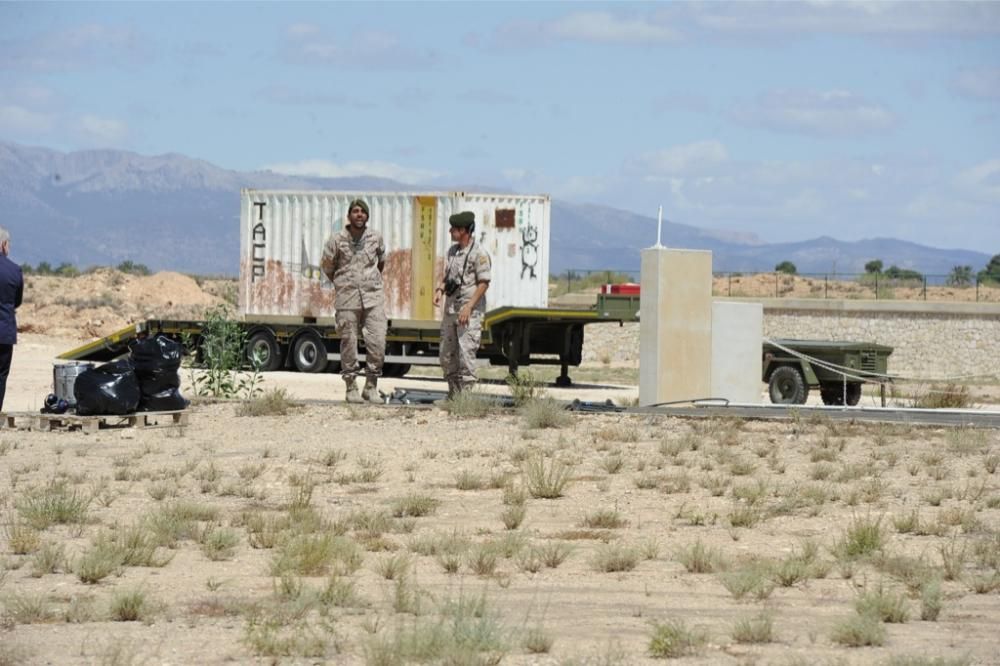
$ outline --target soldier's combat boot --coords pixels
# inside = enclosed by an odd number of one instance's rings
[[[346,402],[351,403],[362,403],[362,398],[360,393],[359,393],[354,377],[345,380],[346,387],[345,398]]]
[[[365,401],[374,402],[379,402],[379,395],[377,389],[377,377],[367,377],[365,385],[362,393],[362,397]]]

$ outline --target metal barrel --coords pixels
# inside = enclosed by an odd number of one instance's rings
[[[53,393],[59,398],[64,399],[71,407],[77,403],[74,394],[74,386],[77,377],[85,371],[94,367],[93,363],[75,361],[61,364],[54,364],[53,371]]]

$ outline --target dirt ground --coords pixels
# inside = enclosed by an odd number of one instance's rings
[[[188,426],[103,429],[95,434],[0,429],[0,664],[280,663],[645,664],[673,655],[683,664],[998,664],[1000,655],[1000,431],[864,425],[809,418],[786,423],[682,419],[624,414],[571,415],[564,423],[542,402],[530,410],[458,416],[438,407],[346,406],[337,376],[270,373],[263,387],[284,389],[303,404],[282,415],[240,416],[240,402],[195,401]],[[119,327],[122,305],[136,297],[111,291],[115,306],[50,303],[24,311],[5,410],[36,411],[51,388],[53,356],[101,327]],[[555,397],[623,401],[635,396],[631,363],[592,363],[580,371],[577,390],[548,390]],[[383,386],[442,387],[432,376],[383,381]],[[149,292],[147,304],[166,296],[163,288]],[[506,392],[499,380],[485,390]]]

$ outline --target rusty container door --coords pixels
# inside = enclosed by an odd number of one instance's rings
[[[428,320],[436,318],[433,301],[436,280],[436,268],[438,228],[439,224],[438,211],[439,196],[416,196],[415,203],[411,282],[413,290],[411,313],[413,319]]]

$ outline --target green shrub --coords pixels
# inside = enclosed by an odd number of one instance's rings
[[[682,620],[673,620],[663,623],[654,623],[649,646],[650,655],[656,658],[677,658],[698,652],[707,643],[707,635],[703,630],[696,628],[688,628]]]
[[[544,391],[532,372],[528,370],[521,370],[516,374],[507,375],[506,382],[511,394],[515,406],[519,407],[532,400],[541,397]]]

